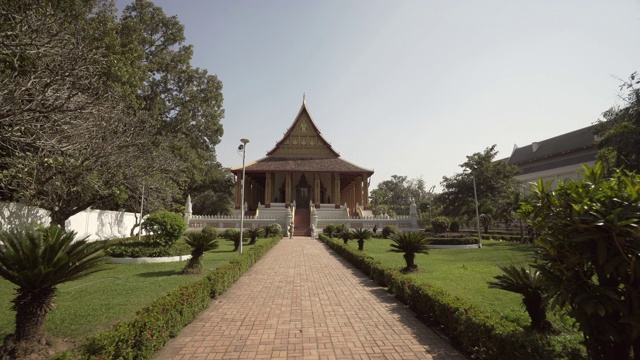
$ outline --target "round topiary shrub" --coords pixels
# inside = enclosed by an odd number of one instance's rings
[[[385,239],[389,238],[392,235],[398,233],[398,229],[396,226],[392,225],[386,225],[388,226],[384,226],[382,230],[382,234]]]
[[[204,227],[201,232],[206,235],[212,240],[216,239],[218,237],[218,233],[216,229],[211,227],[207,227],[209,226],[205,227]]]
[[[273,223],[266,226],[265,227],[265,236],[268,237],[272,237],[282,235],[282,227],[281,225],[277,223]]]
[[[452,220],[449,226],[449,231],[452,232],[458,232],[460,228],[460,226],[459,222],[454,220],[453,222]]]
[[[433,220],[431,224],[434,232],[437,233],[443,233],[447,231],[449,227],[449,220],[445,217],[438,217]]]
[[[142,223],[142,229],[153,234],[152,241],[162,246],[170,246],[178,240],[184,233],[187,227],[187,225],[183,217],[179,214],[164,210],[150,214]]]

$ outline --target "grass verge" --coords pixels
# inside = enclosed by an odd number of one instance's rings
[[[204,279],[217,269],[242,256],[250,256],[252,248],[273,240],[261,240],[254,246],[246,246],[243,255],[233,252],[233,242],[220,239],[218,249],[206,253],[203,259],[203,275],[182,275],[181,271],[186,262],[120,265],[106,264],[103,271],[88,276],[80,280],[61,284],[58,288],[58,293],[55,300],[56,306],[47,317],[45,329],[48,335],[59,338],[70,338],[77,344],[89,337],[113,328],[114,324],[132,320],[140,310],[152,303],[157,299],[181,287]],[[15,313],[11,308],[11,301],[14,296],[14,285],[3,279],[0,282],[0,319],[5,320],[0,323],[0,339],[14,331]]]
[[[543,334],[532,331],[528,326],[523,326],[523,317],[517,317],[516,321],[499,314],[504,308],[521,303],[518,295],[510,300],[491,303],[487,301],[478,302],[474,287],[484,292],[488,281],[492,280],[491,269],[501,262],[529,262],[532,252],[525,245],[489,242],[481,249],[434,249],[427,255],[418,255],[416,261],[423,271],[406,276],[399,271],[405,266],[402,254],[388,252],[390,242],[386,240],[372,240],[366,243],[363,251],[358,251],[354,244],[343,245],[341,241],[328,238],[322,233],[319,238],[331,248],[382,286],[387,287],[399,300],[412,308],[423,320],[449,337],[455,346],[475,359],[518,359],[522,360],[545,359],[586,359],[585,349],[580,343],[581,335],[562,323],[563,331],[559,334]],[[501,296],[515,295],[503,291],[488,289]],[[444,268],[440,276],[435,276],[436,268]],[[475,271],[460,270],[463,266]]]

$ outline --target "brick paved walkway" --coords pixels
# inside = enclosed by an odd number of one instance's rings
[[[417,319],[413,313],[365,276],[318,241],[296,236],[294,240],[284,238],[225,293],[217,299],[191,324],[161,350],[156,359],[365,359],[423,359],[448,360],[465,358]]]

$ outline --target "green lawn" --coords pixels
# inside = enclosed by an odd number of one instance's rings
[[[533,258],[532,250],[530,245],[507,242],[491,241],[485,240],[481,249],[431,249],[428,255],[420,254],[416,255],[416,263],[419,267],[419,271],[409,275],[420,282],[432,284],[481,308],[522,325],[526,325],[530,322],[528,316],[521,305],[521,297],[516,294],[500,290],[488,288],[487,282],[493,280],[494,276],[502,273],[496,265],[519,264],[529,264]],[[406,265],[402,253],[389,252],[391,241],[382,239],[370,239],[365,242],[364,251],[389,267],[400,269]],[[357,242],[350,241],[349,245],[357,250]]]
[[[46,332],[54,337],[64,337],[76,340],[92,335],[109,328],[114,323],[132,318],[137,310],[149,304],[163,294],[183,284],[199,279],[202,275],[181,275],[181,270],[187,262],[177,262],[173,263],[118,265],[108,264],[103,266],[105,270],[88,276],[80,280],[61,284],[55,299],[56,308],[47,315]],[[0,340],[14,330],[15,314],[11,309],[15,286],[4,279],[0,279]],[[219,248],[206,253],[203,259],[203,274],[229,261],[237,255],[233,250],[233,242],[219,238]],[[244,244],[245,251],[252,247]]]

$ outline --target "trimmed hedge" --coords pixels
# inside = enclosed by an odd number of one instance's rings
[[[363,272],[380,285],[389,288],[396,298],[408,306],[430,325],[442,331],[453,343],[459,349],[472,355],[473,359],[512,359],[527,360],[550,359],[566,359],[575,360],[587,358],[584,349],[575,338],[541,334],[522,328],[516,324],[484,312],[439,288],[428,284],[419,284],[398,270],[386,268],[381,262],[363,252],[355,250],[321,234],[319,239]]]
[[[246,252],[233,259],[228,263],[215,269],[201,279],[188,284],[166,294],[145,308],[138,310],[134,319],[117,324],[109,331],[99,334],[84,341],[79,350],[79,356],[83,359],[149,359],[172,338],[176,336],[184,327],[195,319],[200,312],[208,307],[212,299],[223,293],[280,240],[281,235],[259,243]]]

